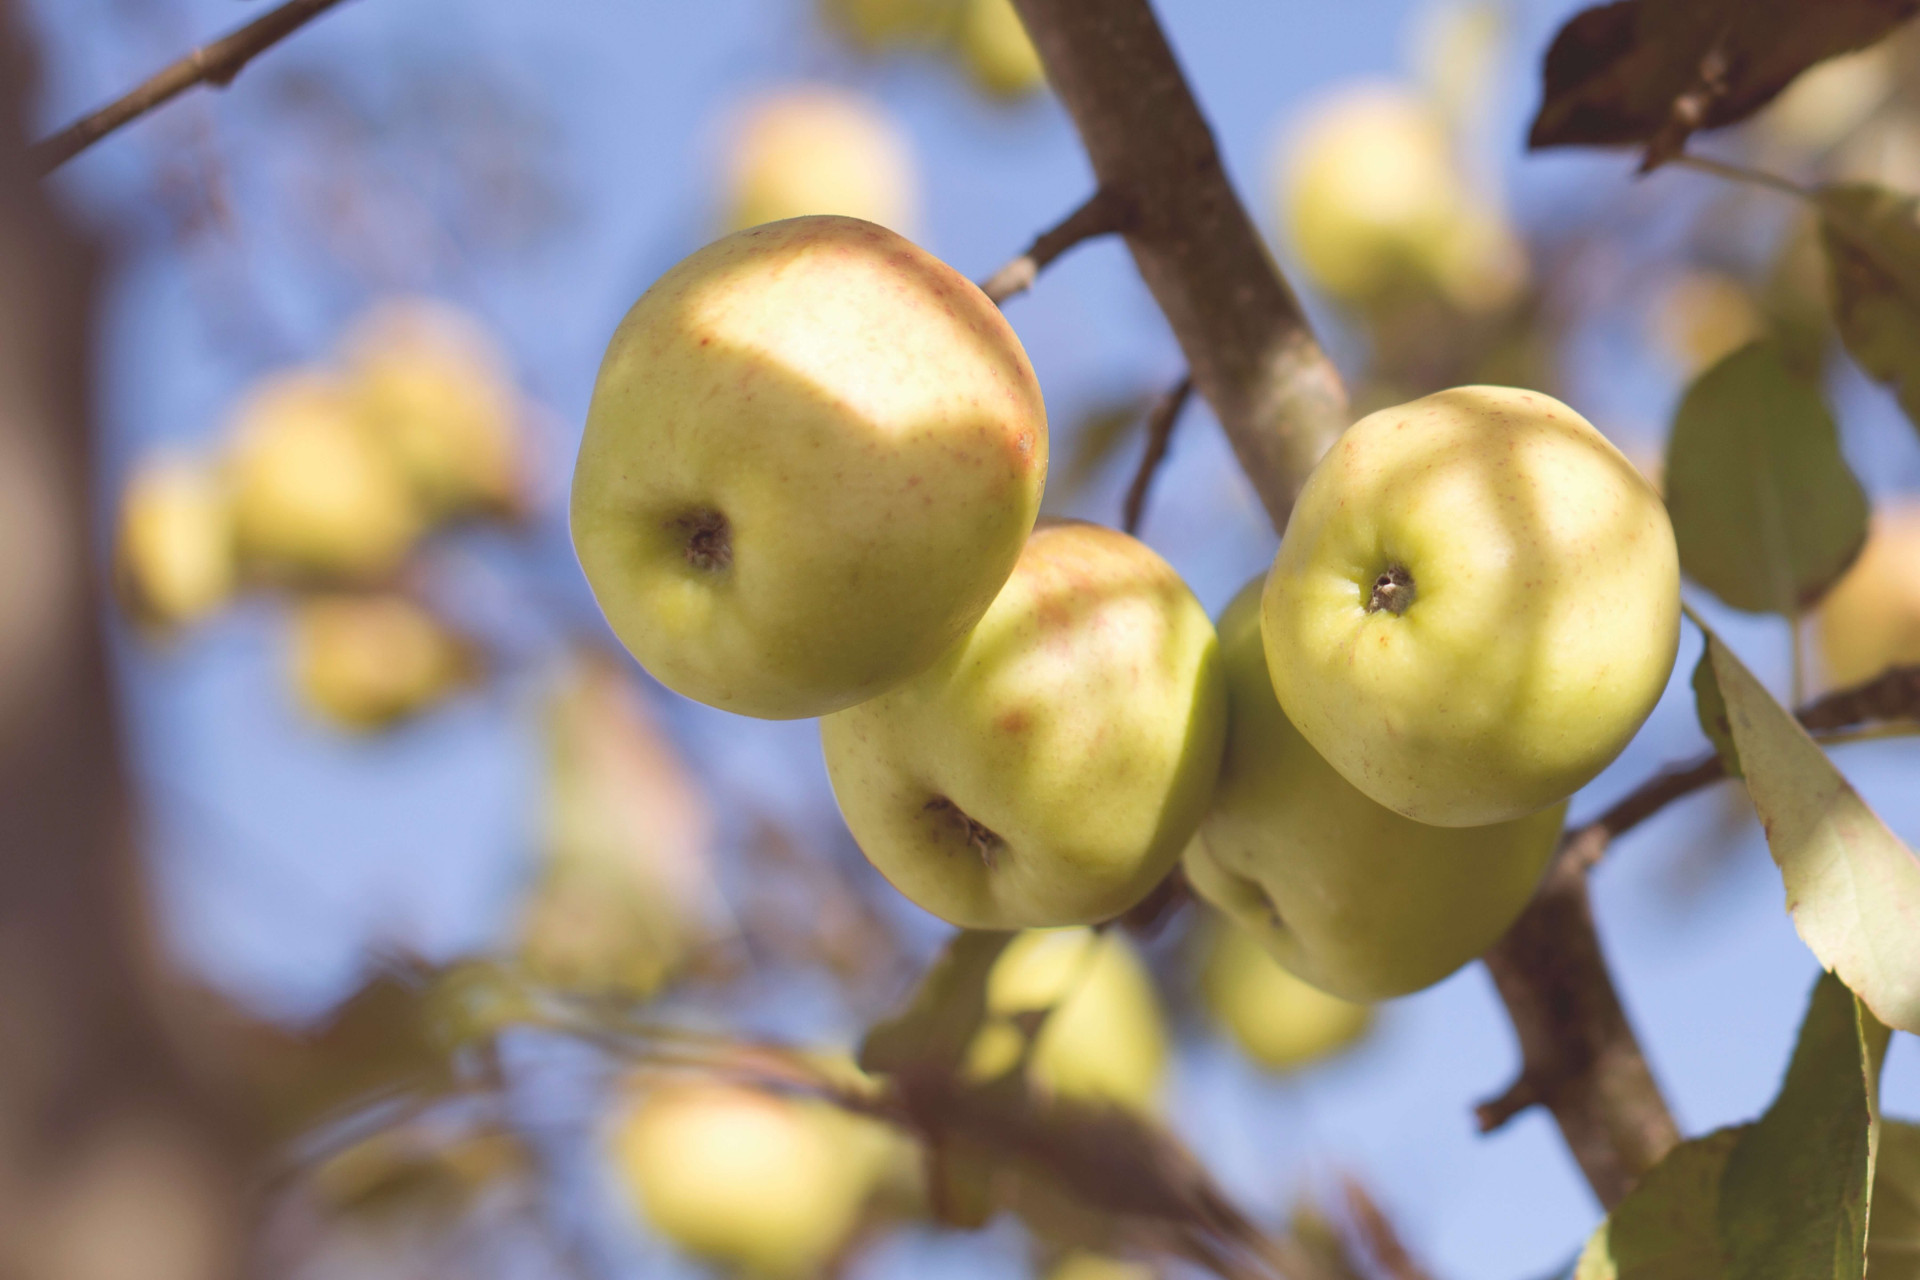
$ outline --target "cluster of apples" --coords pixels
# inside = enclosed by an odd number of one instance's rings
[[[523,506],[519,398],[500,371],[504,364],[476,323],[449,307],[419,299],[398,299],[379,304],[347,332],[338,361],[278,372],[261,379],[239,400],[219,458],[160,457],[138,466],[123,493],[115,558],[115,581],[129,613],[151,634],[165,634],[206,617],[247,587],[295,588],[290,649],[292,681],[306,707],[327,721],[354,729],[378,728],[430,705],[472,674],[472,648],[425,607],[392,585],[417,540],[438,525],[469,518],[513,516]]]
[[[647,670],[669,687],[715,707],[766,718],[818,717],[834,795],[866,857],[908,898],[955,925],[1000,930],[1096,923],[1125,912],[1185,857],[1189,879],[1303,979],[1345,999],[1374,1000],[1434,983],[1490,946],[1520,910],[1552,849],[1567,797],[1618,755],[1662,693],[1678,648],[1678,559],[1664,505],[1629,461],[1570,408],[1530,390],[1461,387],[1371,415],[1347,430],[1305,484],[1272,568],[1213,625],[1173,568],[1132,537],[1088,523],[1035,523],[1047,462],[1046,410],[1021,345],[996,308],[966,279],[900,236],[855,219],[810,216],[736,232],[689,256],[643,295],[613,337],[595,389],[573,482],[572,532],[587,577],[614,630]]]

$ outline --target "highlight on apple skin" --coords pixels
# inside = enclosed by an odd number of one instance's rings
[[[827,768],[843,815],[866,856],[903,894],[931,913],[964,928],[1003,929],[1100,922],[1133,907],[1169,871],[1200,821],[1214,786],[1225,728],[1225,693],[1212,624],[1179,575],[1145,545],[1119,531],[1075,521],[1036,528],[1009,581],[977,627],[925,672],[880,697],[821,721]]]
[[[635,304],[612,339],[595,387],[573,481],[570,526],[591,589],[617,635],[653,677],[686,697],[763,719],[824,715],[869,699],[928,667],[982,616],[1011,571],[1036,517],[1047,465],[1047,425],[1039,388],[1018,339],[986,295],[943,263],[884,227],[825,215],[758,226],[714,242],[671,269]]]
[[[1614,759],[1638,730],[1665,688],[1677,651],[1680,614],[1678,554],[1661,498],[1624,455],[1573,410],[1540,392],[1470,385],[1370,414],[1348,429],[1307,478],[1264,588],[1263,634],[1273,686],[1292,724],[1341,775],[1377,802],[1419,821],[1446,826],[1477,826],[1519,818],[1565,799]]]
[[[1443,979],[1494,944],[1523,910],[1556,846],[1566,806],[1561,802],[1514,821],[1483,828],[1446,828],[1413,821],[1375,802],[1341,776],[1294,727],[1275,696],[1262,643],[1262,583],[1258,577],[1241,590],[1219,619],[1221,655],[1229,695],[1229,730],[1218,783],[1200,834],[1186,852],[1183,867],[1196,892],[1259,940],[1287,970],[1322,990],[1350,1001],[1375,1001],[1416,991]]]

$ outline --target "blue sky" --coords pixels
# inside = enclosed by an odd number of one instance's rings
[[[300,718],[278,674],[274,607],[252,603],[155,655],[121,639],[122,669],[167,934],[190,965],[266,1009],[308,1015],[345,992],[378,942],[449,956],[496,940],[527,871],[538,803],[537,670],[557,636],[518,593],[531,589],[572,624],[594,623],[562,526],[564,483],[599,355],[616,319],[655,275],[710,235],[719,119],[744,92],[803,79],[847,83],[885,102],[915,142],[925,183],[923,243],[970,276],[984,276],[1086,195],[1088,166],[1053,102],[994,107],[931,62],[860,63],[821,34],[804,0],[570,0],[350,0],[218,94],[197,93],[85,154],[58,187],[121,244],[101,344],[106,486],[149,447],[212,440],[235,391],[268,367],[322,349],[376,289],[436,291],[473,309],[500,333],[524,382],[545,406],[541,524],[514,547],[483,539],[435,554],[445,591],[528,659],[526,671],[373,745],[346,741]],[[1235,1191],[1260,1210],[1281,1208],[1306,1180],[1355,1167],[1378,1188],[1417,1250],[1444,1276],[1527,1280],[1566,1260],[1598,1212],[1548,1120],[1536,1111],[1489,1140],[1471,1132],[1470,1105],[1504,1087],[1515,1065],[1511,1031],[1478,967],[1391,1007],[1378,1040],[1352,1059],[1283,1083],[1262,1076],[1215,1041],[1189,1043],[1178,1065],[1175,1120]],[[1749,820],[1711,891],[1688,897],[1675,868],[1731,811],[1719,793],[1683,802],[1621,843],[1595,877],[1597,912],[1626,1000],[1684,1128],[1692,1133],[1754,1115],[1773,1093],[1816,967],[1783,913],[1780,883]],[[391,252],[369,266],[319,252],[308,241],[309,153],[282,141],[281,74],[315,70],[378,122],[422,68],[478,70],[529,111],[526,168],[548,181],[561,212],[524,240],[435,236],[433,171],[376,170],[377,208],[427,212],[392,224]],[[1330,84],[1406,71],[1404,0],[1162,0],[1159,7],[1239,185],[1264,225],[1277,123]],[[1074,252],[1007,310],[1037,368],[1057,432],[1098,401],[1171,383],[1181,358],[1119,245],[1104,242]],[[42,120],[51,127],[261,8],[225,0],[36,0],[49,55]],[[1142,531],[1215,610],[1270,558],[1274,540],[1212,421],[1201,411],[1183,425]],[[742,721],[660,695],[661,709],[712,792],[842,844],[811,725]],[[1631,165],[1623,157],[1523,157],[1517,144],[1535,96],[1532,66],[1569,3],[1519,5],[1489,141],[1522,216],[1534,219],[1625,188]],[[1678,391],[1674,372],[1641,348],[1633,325],[1601,324],[1581,332],[1571,373],[1576,408],[1635,443],[1664,424]],[[1838,388],[1851,456],[1876,494],[1920,487],[1920,450],[1881,394],[1849,375]],[[1576,800],[1587,815],[1659,765],[1702,748],[1685,685],[1699,642],[1688,637],[1670,694],[1628,754]],[[1845,748],[1840,762],[1901,834],[1920,840],[1913,744]],[[220,179],[221,229],[182,244],[161,207],[170,156],[214,157],[183,180]],[[1776,688],[1787,667],[1781,628],[1700,603]],[[830,999],[789,1001],[769,1025],[798,1034],[855,1034]],[[1902,1036],[1888,1068],[1887,1108],[1920,1116],[1920,1053]],[[870,1261],[869,1274],[921,1273],[932,1245],[902,1244]],[[1661,173],[1634,194],[1644,201],[1693,199],[1703,177]],[[948,1269],[986,1268],[1010,1246],[1003,1232],[953,1252]],[[1075,512],[1112,520],[1124,474],[1096,483]]]

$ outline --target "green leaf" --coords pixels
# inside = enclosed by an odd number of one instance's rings
[[[1698,722],[1719,756],[1730,778],[1742,777],[1737,748],[1733,741],[1725,702],[1713,673],[1710,651],[1704,649],[1695,667],[1691,682],[1694,693]]]
[[[1721,1176],[1744,1127],[1723,1129],[1679,1145],[1647,1173],[1590,1238],[1573,1274],[1573,1280],[1718,1280],[1725,1273],[1717,1226]]]
[[[1860,997],[1881,1023],[1920,1033],[1920,862],[1868,807],[1786,709],[1773,698],[1717,636],[1707,632],[1707,645],[1750,797],[1761,820],[1773,858],[1781,870],[1796,929],[1818,959]]]
[[[1904,1122],[1882,1121],[1875,1170],[1867,1246],[1868,1273],[1872,1280],[1920,1280],[1920,1126]]]
[[[1856,183],[1823,187],[1816,193],[1836,327],[1847,349],[1866,373],[1893,389],[1909,419],[1920,427],[1920,199],[1870,184]]]
[[[1670,434],[1665,472],[1668,503],[1683,570],[1734,609],[1795,616],[1817,601],[1857,556],[1867,537],[1869,502],[1840,453],[1836,428],[1817,385],[1791,369],[1776,346],[1762,341],[1736,351],[1702,374],[1684,396]]]
[[[1873,1166],[1873,1117],[1871,1098],[1889,1034],[1834,975],[1824,973],[1816,984],[1782,1088],[1763,1118],[1739,1133],[1721,1180],[1718,1219],[1727,1280],[1858,1280],[1864,1275],[1868,1202]]]
[[[998,957],[1013,937],[1011,933],[963,930],[955,935],[929,970],[909,1007],[902,1013],[871,1028],[860,1049],[858,1061],[862,1069],[874,1073],[922,1072],[942,1077],[955,1075],[987,1014],[987,980]]]
[[[1543,102],[1530,130],[1529,147],[1647,143],[1646,169],[1678,155],[1692,131],[1729,125],[1756,112],[1813,63],[1874,43],[1920,9],[1918,0],[1618,0],[1577,13],[1558,33],[1545,58]]]

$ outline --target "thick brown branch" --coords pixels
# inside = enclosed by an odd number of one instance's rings
[[[1148,415],[1146,448],[1124,502],[1122,527],[1130,534],[1137,532],[1151,485],[1167,453],[1173,431],[1192,391],[1191,375],[1184,377],[1155,402]]]
[[[1611,841],[1674,801],[1727,776],[1719,756],[1710,754],[1656,776],[1589,823],[1568,833],[1537,897],[1511,931],[1486,957],[1486,965],[1510,1010],[1522,1045],[1522,1074],[1501,1096],[1481,1105],[1477,1114],[1482,1131],[1492,1131],[1532,1105],[1548,1106],[1598,1196],[1610,1208],[1678,1139],[1677,1129],[1662,1100],[1618,1000],[1593,931],[1585,874],[1604,854]],[[1863,684],[1822,697],[1797,711],[1797,717],[1816,737],[1867,723],[1920,719],[1920,666],[1896,667]]]
[[[112,103],[80,119],[29,147],[30,166],[43,177],[101,138],[167,102],[198,83],[225,88],[254,57],[337,4],[342,0],[291,0],[229,34],[182,57]]]
[[[1195,386],[1214,409],[1277,529],[1283,526],[1305,475],[1350,419],[1344,388],[1225,175],[1214,138],[1146,0],[1015,0],[1046,67],[1048,80],[1077,126],[1101,188],[1125,194],[1138,218],[1126,235],[1132,256],[1185,353]]]
[[[1038,236],[1023,254],[998,270],[979,287],[998,305],[1030,288],[1041,271],[1069,250],[1088,240],[1129,230],[1135,222],[1135,211],[1130,201],[1114,189],[1102,187],[1063,221]]]

